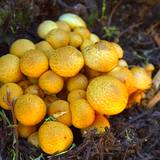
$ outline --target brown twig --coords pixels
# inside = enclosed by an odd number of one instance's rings
[[[153,80],[153,84],[156,90],[158,90],[158,89],[160,86],[160,68],[159,70],[155,76],[154,76]]]
[[[119,0],[119,1],[114,7],[111,12],[111,13],[108,18],[107,25],[108,26],[110,26],[112,21],[112,18],[119,6],[122,4],[123,0]]]
[[[119,39],[121,36],[130,31],[134,29],[135,28],[139,27],[142,23],[143,22],[139,22],[141,23],[133,24],[121,32],[119,34],[117,38]]]
[[[16,159],[17,160],[18,160],[19,152],[19,146],[18,133],[17,122],[14,112],[14,101],[11,101],[11,98],[9,90],[7,90],[7,96],[3,98],[5,99],[3,99],[6,104],[10,107],[12,115],[14,129],[16,141],[15,144]]]
[[[151,34],[151,36],[157,26],[160,24],[158,21],[157,23],[153,24],[148,30],[147,28],[147,33],[148,35]]]
[[[124,154],[123,160],[126,160],[128,149],[129,148],[127,148]]]
[[[155,106],[155,104],[159,102],[160,100],[160,90],[148,103],[147,108],[151,108]]]
[[[159,70],[155,76],[154,76],[153,80],[153,84],[155,92],[155,95],[150,99],[149,100],[146,106],[147,108],[151,108],[155,106],[160,100],[160,90],[159,92],[160,84],[160,68]]]

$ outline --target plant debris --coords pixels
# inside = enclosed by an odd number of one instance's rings
[[[159,84],[159,77],[160,70],[158,73],[160,61],[159,24],[159,14],[160,2],[151,3],[149,1],[127,0],[123,0],[119,2],[115,1],[111,2],[94,0],[90,1],[86,0],[82,1],[54,0],[40,0],[36,1],[32,0],[19,0],[15,1],[3,0],[0,4],[0,16],[2,17],[0,21],[1,30],[0,35],[0,56],[9,52],[9,45],[17,38],[25,37],[35,42],[39,41],[36,31],[38,24],[45,19],[55,19],[64,12],[72,12],[82,16],[88,23],[91,31],[102,37],[105,31],[101,28],[108,27],[115,27],[119,34],[106,34],[105,38],[108,40],[113,40],[118,41],[125,51],[124,55],[127,62],[132,65],[143,65],[148,62],[154,64],[156,69],[153,75],[157,74],[153,80],[154,86],[147,94],[144,103],[151,109],[141,106],[136,106],[124,111],[122,114],[110,117],[111,128],[106,130],[105,134],[99,135],[96,134],[95,130],[90,131],[83,137],[81,137],[81,133],[74,128],[73,129],[76,147],[75,147],[63,154],[56,156],[48,156],[39,149],[33,146],[23,139],[19,139],[18,152],[19,150],[19,160],[41,160],[45,159],[52,160],[113,160],[159,160],[160,154],[160,103],[158,103],[160,97]],[[10,121],[12,118],[12,114],[7,111],[3,112],[0,108],[0,134],[1,138],[0,145],[0,159],[5,160],[15,159],[16,153],[14,149],[15,141],[13,138],[15,133],[14,130],[15,126]]]

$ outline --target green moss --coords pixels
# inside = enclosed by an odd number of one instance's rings
[[[118,27],[114,26],[108,26],[110,27],[105,26],[104,28],[103,26],[104,36],[103,38],[108,38],[109,39],[113,38],[119,34],[119,30]]]
[[[8,16],[8,14],[9,14],[7,10],[0,8],[0,26],[4,24],[5,21]]]

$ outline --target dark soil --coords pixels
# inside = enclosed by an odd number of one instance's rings
[[[102,38],[107,40],[116,41],[123,47],[125,53],[124,56],[130,66],[134,65],[138,65],[142,66],[149,62],[154,64],[156,68],[154,75],[160,67],[160,5],[159,0],[118,0],[109,1],[107,0],[79,0],[75,1],[71,0],[36,0],[0,0],[0,55],[8,53],[10,44],[16,39],[21,38],[26,38],[30,39],[34,42],[40,41],[36,33],[37,26],[42,20],[49,19],[57,20],[58,16],[65,12],[72,12],[81,16],[86,20],[91,31],[97,34]],[[74,135],[74,142],[76,146],[68,152],[58,156],[48,156],[40,150],[30,145],[25,139],[20,139],[19,146],[19,160],[39,160],[43,159],[54,160],[160,160],[160,102],[150,110],[140,106],[134,106],[120,114],[109,118],[111,125],[111,129],[106,129],[106,132],[102,135],[97,135],[94,130],[90,132],[84,137],[82,137],[79,130],[72,128]],[[0,114],[0,160],[8,160],[15,159],[13,132],[13,127],[9,127],[5,118]],[[9,111],[5,111],[7,116],[11,119],[11,114]]]

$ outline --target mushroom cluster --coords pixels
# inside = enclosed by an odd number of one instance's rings
[[[84,20],[80,17],[71,13],[67,13],[60,16],[58,21],[46,20],[39,24],[37,31],[38,36],[43,40],[35,44],[31,40],[25,39],[19,39],[12,43],[9,53],[0,57],[0,80],[1,84],[0,91],[0,105],[2,109],[9,110],[13,109],[15,116],[18,121],[18,131],[20,137],[28,139],[28,142],[41,149],[48,154],[55,154],[67,150],[73,142],[73,134],[70,125],[80,129],[82,134],[86,134],[90,129],[96,128],[98,134],[105,132],[105,128],[110,126],[108,117],[119,113],[137,103],[140,103],[142,98],[145,96],[145,91],[151,88],[152,82],[151,74],[154,69],[153,65],[149,64],[144,67],[136,66],[129,67],[127,63],[123,58],[123,50],[119,44],[100,39],[96,34],[90,32]]]

